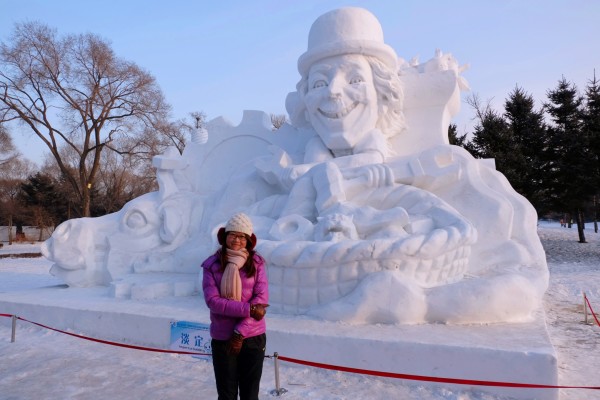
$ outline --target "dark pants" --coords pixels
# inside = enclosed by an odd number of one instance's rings
[[[256,336],[244,339],[239,356],[232,356],[227,354],[226,349],[227,341],[211,339],[213,365],[218,395],[218,400],[236,400],[239,388],[240,400],[258,400],[258,396],[266,345],[266,334]]]

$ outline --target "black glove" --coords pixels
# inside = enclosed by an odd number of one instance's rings
[[[256,320],[259,321],[264,317],[266,313],[266,308],[270,306],[267,304],[252,304],[250,307],[250,316]]]
[[[242,346],[244,338],[239,332],[235,331],[233,335],[229,340],[227,344],[226,349],[228,355],[233,355],[237,356],[240,353]]]

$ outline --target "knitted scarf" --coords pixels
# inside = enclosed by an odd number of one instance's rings
[[[236,251],[230,249],[226,249],[227,253],[227,263],[221,282],[220,291],[221,297],[240,301],[242,293],[242,284],[239,269],[243,267],[249,255],[248,251],[244,247],[243,249]]]

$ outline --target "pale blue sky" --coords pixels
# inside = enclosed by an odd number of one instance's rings
[[[432,57],[437,48],[453,54],[461,64],[469,64],[471,68],[464,73],[473,91],[483,100],[491,99],[495,108],[501,108],[509,92],[518,84],[540,102],[546,100],[545,95],[563,75],[582,89],[600,66],[600,1],[592,0],[446,0],[339,1],[335,0],[193,1],[113,0],[95,1],[73,0],[0,0],[0,40],[7,41],[16,21],[39,20],[57,29],[60,34],[93,32],[109,40],[118,56],[136,63],[155,76],[173,110],[173,117],[181,118],[193,111],[202,111],[211,119],[221,116],[237,124],[245,109],[262,110],[268,113],[285,114],[285,96],[294,89],[299,77],[296,67],[297,57],[306,50],[308,32],[313,21],[324,12],[343,6],[361,6],[370,10],[381,21],[386,42],[394,48],[399,56],[408,60],[417,55],[422,62]],[[32,135],[12,130],[13,136],[23,154],[39,163],[43,149]],[[455,121],[461,133],[471,129],[472,110],[464,103],[461,112]]]

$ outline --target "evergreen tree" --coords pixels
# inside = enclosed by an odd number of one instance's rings
[[[600,107],[600,85],[594,71],[594,76],[588,83],[585,94],[584,125],[585,133],[589,141],[590,165],[594,179],[594,183],[592,183],[592,187],[596,188],[593,198],[594,228],[595,232],[598,232],[598,205],[600,198]]]
[[[498,112],[488,107],[478,114],[479,121],[474,129],[472,144],[474,156],[478,158],[493,158],[495,161],[496,169],[504,174],[511,184],[519,179],[522,171],[518,166],[524,163],[519,160],[520,156],[520,151],[516,143],[513,138],[508,121]]]
[[[458,146],[462,147],[468,151],[473,155],[477,154],[472,144],[467,138],[468,134],[466,133],[463,135],[459,136],[457,130],[457,124],[450,124],[448,130],[448,134],[449,144]]]
[[[449,144],[464,147],[465,142],[467,141],[466,138],[467,134],[461,135],[463,136],[458,136],[457,129],[457,125],[455,124],[450,124],[448,128],[448,134]]]
[[[544,176],[545,165],[544,152],[546,148],[546,141],[547,135],[543,112],[535,109],[535,102],[532,96],[517,86],[509,95],[505,103],[505,111],[504,116],[507,120],[510,133],[508,137],[512,144],[513,153],[508,157],[512,164],[510,169],[512,173],[509,179],[515,190],[527,198],[534,206],[540,215],[550,210],[546,200],[547,196],[545,186]]]
[[[556,88],[547,92],[549,102],[544,105],[553,123],[548,129],[549,137],[547,152],[547,163],[546,174],[549,179],[549,196],[556,209],[570,212],[577,222],[580,243],[585,243],[583,208],[593,195],[593,177],[590,161],[591,157],[588,137],[585,133],[583,127],[583,99],[578,94],[576,86],[568,81],[563,77],[558,83]]]

